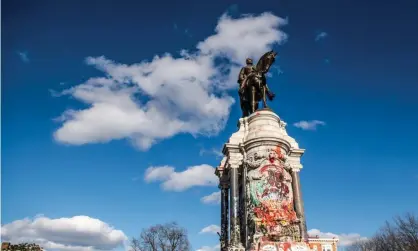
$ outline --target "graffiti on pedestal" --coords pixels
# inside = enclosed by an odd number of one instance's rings
[[[269,149],[252,154],[248,159],[247,163],[250,170],[248,173],[248,182],[247,187],[249,194],[247,198],[249,201],[249,210],[248,225],[252,227],[253,238],[252,242],[253,247],[261,236],[266,241],[290,242],[295,241],[299,241],[301,236],[300,229],[298,224],[300,221],[295,211],[292,184],[292,177],[286,164],[286,157],[281,152],[279,147],[273,149]]]
[[[291,184],[292,180],[291,176],[282,166],[275,164],[270,164],[260,168],[258,171],[261,175],[261,179],[250,184],[250,192],[251,200],[254,205],[253,211],[257,222],[256,226],[264,233],[272,237],[280,237],[284,236],[293,237],[294,233],[296,229],[291,226],[294,223],[298,222],[298,218],[294,209],[293,200],[292,188]]]

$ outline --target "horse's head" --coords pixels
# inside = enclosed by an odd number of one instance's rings
[[[261,72],[264,74],[268,72],[271,66],[275,61],[275,59],[277,55],[277,53],[273,51],[268,51],[270,52],[265,53],[259,60],[256,67],[257,71]]]

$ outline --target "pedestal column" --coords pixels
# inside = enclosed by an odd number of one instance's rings
[[[302,240],[306,240],[308,239],[306,223],[304,211],[304,207],[302,198],[300,181],[299,170],[292,170],[292,185],[294,197],[295,209],[297,214],[300,219],[300,227]]]
[[[242,235],[241,239],[242,241],[243,246],[247,249],[248,244],[248,240],[247,215],[247,193],[246,189],[247,177],[247,171],[246,164],[243,164],[241,174],[242,172],[241,179],[241,207],[241,220],[240,224]]]
[[[230,167],[230,199],[231,197],[230,204],[230,232],[231,238],[230,243],[231,247],[236,247],[240,245],[241,244],[240,239],[240,229],[238,209],[239,207],[239,198],[238,175],[238,167],[239,166],[235,165]]]
[[[226,251],[228,246],[228,220],[228,216],[229,190],[229,186],[227,182],[224,182],[220,184],[221,194],[221,228],[220,241],[221,251]]]

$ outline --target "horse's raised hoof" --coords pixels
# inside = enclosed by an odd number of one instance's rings
[[[268,93],[268,97],[271,102],[275,97],[275,94],[273,93]]]

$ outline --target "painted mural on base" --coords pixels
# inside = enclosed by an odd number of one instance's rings
[[[249,170],[248,175],[247,191],[249,191],[248,199],[249,211],[248,223],[250,234],[253,238],[250,242],[253,250],[265,250],[269,249],[274,250],[308,250],[306,245],[299,244],[291,249],[292,243],[301,242],[301,233],[299,225],[300,221],[294,209],[294,199],[293,195],[291,170],[286,163],[286,158],[281,152],[280,147],[268,148],[263,151],[258,151],[248,157],[247,165]],[[277,242],[281,242],[281,246],[277,246]],[[266,244],[265,249],[260,244]],[[300,249],[303,245],[305,249]],[[274,245],[277,249],[273,249]]]

